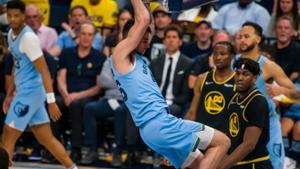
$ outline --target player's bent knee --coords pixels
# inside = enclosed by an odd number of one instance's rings
[[[223,133],[217,130],[215,130],[214,138],[213,138],[212,142],[212,146],[220,146],[220,145],[226,148],[229,148],[231,144],[231,141],[228,136],[227,136]]]
[[[200,141],[197,147],[198,148],[202,150],[205,150],[211,143],[214,137],[215,133],[215,129],[211,128],[212,127],[206,126],[204,125],[202,130],[196,133],[195,132],[196,136],[200,139]]]

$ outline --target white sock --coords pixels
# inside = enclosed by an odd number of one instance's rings
[[[73,163],[72,167],[66,169],[78,169],[78,168],[75,163],[74,165]]]

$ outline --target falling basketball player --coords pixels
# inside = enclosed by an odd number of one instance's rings
[[[196,169],[214,169],[218,167],[220,162],[226,153],[230,145],[229,138],[219,131],[213,129],[200,123],[179,119],[169,114],[167,103],[163,97],[157,84],[154,79],[150,70],[141,55],[149,46],[151,31],[149,28],[150,16],[148,11],[141,0],[131,0],[135,14],[135,21],[128,21],[124,27],[123,32],[123,39],[116,47],[110,61],[113,74],[117,84],[123,96],[125,102],[130,111],[134,121],[140,132],[142,138],[147,145],[155,151],[166,157],[176,168],[183,168],[187,167]],[[197,149],[206,150],[204,155]]]

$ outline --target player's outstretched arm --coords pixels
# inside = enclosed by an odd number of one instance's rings
[[[150,16],[149,12],[146,8],[142,0],[131,0],[132,5],[134,9],[134,15],[135,21],[126,38],[121,41],[116,47],[112,55],[112,60],[114,65],[117,70],[117,72],[120,68],[120,67],[124,66],[124,62],[126,63],[128,55],[137,47],[140,42],[150,23]]]

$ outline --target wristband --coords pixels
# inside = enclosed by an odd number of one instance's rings
[[[56,101],[54,93],[53,92],[51,93],[47,93],[46,96],[46,100],[48,104],[55,103]]]

